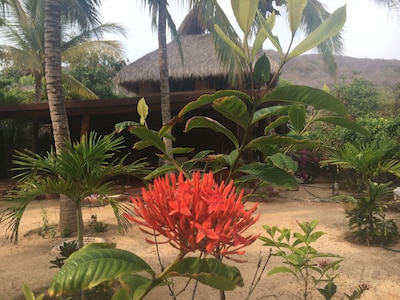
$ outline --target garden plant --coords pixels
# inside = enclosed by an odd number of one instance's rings
[[[242,232],[254,223],[257,218],[251,216],[256,206],[246,212],[242,203],[243,191],[238,195],[231,180],[235,177],[235,185],[240,187],[251,183],[256,188],[265,183],[296,188],[297,183],[293,175],[297,168],[296,163],[286,154],[293,149],[317,147],[318,141],[306,140],[304,133],[311,122],[328,122],[363,132],[363,128],[348,119],[346,107],[339,101],[324,91],[303,86],[288,86],[272,89],[275,85],[282,67],[291,59],[311,49],[337,33],[345,22],[345,8],[340,8],[317,29],[294,48],[284,53],[277,37],[271,33],[276,18],[274,12],[266,21],[256,10],[258,1],[232,1],[232,7],[237,21],[244,34],[242,45],[238,45],[227,37],[216,27],[223,40],[234,49],[243,64],[243,71],[249,76],[251,89],[249,93],[235,90],[223,90],[210,95],[204,95],[186,105],[176,117],[180,119],[202,107],[210,105],[224,118],[240,129],[240,136],[216,120],[206,116],[195,116],[186,121],[186,133],[196,128],[207,128],[220,133],[232,142],[232,151],[226,154],[205,150],[192,155],[189,160],[181,164],[173,156],[177,154],[190,154],[195,150],[189,147],[175,147],[170,154],[162,138],[172,138],[171,131],[176,118],[157,131],[149,129],[146,123],[148,109],[144,99],[137,104],[141,122],[124,122],[116,125],[116,131],[128,129],[140,139],[133,148],[142,149],[152,146],[156,149],[160,158],[166,162],[145,178],[155,182],[143,191],[143,198],[132,199],[135,214],[128,218],[148,229],[144,231],[152,235],[162,235],[178,252],[176,259],[157,276],[147,263],[134,254],[106,245],[89,245],[73,254],[56,276],[49,290],[49,295],[60,295],[65,292],[93,287],[106,280],[119,279],[123,287],[117,291],[118,299],[141,299],[154,287],[168,283],[167,279],[176,276],[185,276],[224,291],[232,289],[244,283],[237,268],[227,266],[221,261],[224,256],[242,253],[242,248],[254,242],[257,236],[243,236]],[[279,69],[272,74],[269,61],[265,55],[259,56],[259,51],[267,37],[276,45],[282,59]],[[293,38],[301,22],[304,7],[289,2],[288,10]],[[210,161],[210,169],[201,177],[199,172],[191,172],[196,163]],[[216,184],[212,175],[224,169],[228,170],[227,183]],[[260,22],[260,29],[257,33],[251,49],[248,44],[255,18]],[[292,129],[288,135],[275,134],[274,129],[289,122]],[[265,124],[262,136],[255,136],[253,129],[260,124]],[[263,157],[256,161],[249,159],[249,154],[256,151]],[[202,257],[187,257],[186,254],[197,251],[202,252]],[[310,106],[316,112],[323,110],[331,114],[308,114]],[[103,272],[86,271],[84,279],[80,270],[89,266],[88,270],[103,270]],[[110,263],[120,259],[119,268],[113,268]],[[147,277],[135,273],[146,271]],[[178,170],[178,178],[170,172]],[[275,121],[267,123],[273,116]]]
[[[119,228],[122,232],[128,229],[129,223],[126,219],[124,214],[126,210],[122,203],[109,196],[115,194],[116,185],[114,181],[119,175],[131,175],[142,179],[148,172],[148,164],[141,160],[129,164],[125,164],[126,155],[120,158],[115,157],[125,146],[123,137],[117,137],[113,134],[105,136],[101,136],[94,132],[83,135],[80,141],[69,143],[57,154],[53,151],[48,152],[44,157],[31,151],[17,152],[14,158],[15,172],[17,172],[18,183],[16,189],[10,190],[6,198],[10,205],[3,213],[0,221],[7,222],[11,240],[17,243],[20,222],[24,212],[29,203],[37,197],[46,193],[59,193],[68,197],[75,203],[75,210],[77,222],[78,247],[83,246],[83,224],[81,207],[84,199],[93,194],[98,194],[100,200],[111,205],[116,217]]]
[[[365,133],[365,129],[350,120],[346,105],[325,91],[304,86],[292,85],[275,88],[281,71],[288,61],[317,46],[338,33],[346,20],[346,9],[342,6],[308,36],[292,49],[292,45],[284,52],[278,38],[272,32],[275,22],[275,12],[266,19],[257,12],[258,1],[231,0],[233,12],[243,34],[242,43],[238,44],[225,35],[219,27],[214,27],[224,42],[234,50],[242,64],[238,67],[248,80],[249,90],[222,90],[209,95],[204,95],[184,106],[175,118],[156,132],[148,128],[145,121],[148,110],[143,100],[137,105],[142,122],[124,122],[116,125],[116,132],[127,129],[139,138],[134,148],[141,149],[154,146],[159,156],[165,163],[144,178],[155,182],[142,192],[142,197],[132,199],[134,214],[124,210],[118,221],[129,219],[140,224],[142,229],[152,235],[162,235],[178,252],[176,257],[158,276],[145,260],[134,254],[107,244],[90,244],[72,254],[56,275],[49,289],[50,296],[57,296],[72,291],[90,289],[104,282],[118,279],[122,287],[114,294],[115,299],[142,299],[155,287],[169,284],[172,277],[188,277],[222,291],[230,290],[243,285],[243,279],[238,268],[226,265],[221,259],[243,253],[243,248],[257,240],[258,235],[244,235],[245,231],[257,221],[258,217],[252,215],[257,205],[247,210],[244,206],[244,193],[241,187],[250,186],[255,190],[265,184],[271,184],[289,188],[297,188],[297,182],[293,175],[298,166],[289,156],[289,152],[299,149],[320,147],[319,141],[307,139],[305,134],[311,123],[325,122]],[[209,105],[232,126],[228,127],[206,115],[196,115],[186,120],[185,133],[195,129],[211,129],[230,141],[232,148],[229,153],[216,153],[211,149],[192,154],[195,149],[189,147],[174,147],[170,153],[162,139],[167,138],[172,139],[171,130],[177,120],[183,119]],[[11,229],[18,228],[20,217],[28,202],[25,196],[43,192],[46,185],[51,191],[62,192],[76,201],[78,215],[83,197],[96,193],[102,195],[109,194],[112,183],[92,178],[78,196],[67,194],[68,189],[53,188],[53,181],[45,176],[33,190],[30,184],[20,198],[21,205],[15,207],[8,215],[13,221]],[[303,11],[308,1],[288,1],[288,17],[293,42],[297,31],[302,24]],[[266,55],[259,54],[266,39],[270,40],[277,49],[281,59],[278,69],[271,72],[271,65]],[[58,155],[49,155],[44,161],[57,161],[63,154],[68,157],[75,147],[70,146]],[[222,170],[228,170],[227,180],[219,184],[215,182],[214,175]],[[198,162],[210,164],[204,175],[192,170]],[[24,176],[31,174],[32,162],[25,164],[22,158]],[[187,162],[180,163],[173,157],[178,154],[191,156]],[[278,134],[276,128],[286,124],[290,131],[284,134]],[[107,174],[112,168],[108,165],[93,174],[100,175]],[[78,178],[74,175],[74,169],[66,168],[69,174],[64,180]],[[256,22],[260,26],[254,34],[253,26]],[[201,253],[200,257],[193,257],[188,254]],[[256,134],[256,128],[261,128],[261,134]],[[238,133],[231,128],[239,128]],[[143,165],[134,171],[142,170]],[[153,244],[159,241],[148,240]],[[35,160],[41,158],[35,155]]]

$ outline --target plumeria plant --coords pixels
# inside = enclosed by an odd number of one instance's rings
[[[141,225],[141,230],[151,235],[164,237],[165,241],[146,240],[150,243],[168,243],[178,251],[175,259],[158,275],[146,262],[136,255],[107,244],[91,244],[72,254],[55,277],[49,289],[49,296],[59,296],[65,293],[92,288],[103,282],[118,279],[123,287],[116,292],[115,299],[143,299],[153,288],[170,283],[166,281],[173,277],[188,277],[220,290],[232,290],[238,286],[243,286],[243,281],[239,269],[224,264],[221,258],[226,257],[237,260],[232,256],[244,254],[244,248],[257,240],[258,235],[244,234],[260,217],[254,214],[258,204],[253,205],[250,209],[246,209],[242,201],[243,192],[238,194],[232,182],[217,184],[211,171],[202,177],[200,172],[195,172],[190,180],[185,178],[181,172],[179,175],[171,174],[156,179],[147,189],[142,188],[142,195],[132,199],[133,212],[125,217]],[[189,253],[201,253],[200,257],[187,256]],[[148,276],[141,275],[144,271]]]

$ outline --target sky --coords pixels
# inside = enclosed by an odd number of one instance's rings
[[[344,48],[343,55],[359,58],[400,59],[400,12],[396,13],[378,5],[372,0],[320,0],[331,12],[346,4],[347,12],[347,19],[344,28]],[[128,32],[127,38],[120,36],[106,36],[106,38],[118,39],[124,46],[125,52],[122,56],[131,62],[158,48],[157,35],[151,28],[150,15],[146,7],[142,6],[141,1],[135,0],[105,0],[101,10],[103,22],[112,22],[119,23],[125,26]],[[278,22],[273,31],[278,36],[285,50],[290,36],[287,21],[283,18],[277,18]],[[171,6],[171,14],[178,29],[188,9],[175,7]],[[230,19],[234,20],[233,14],[230,9],[230,0],[218,0]],[[267,43],[263,47],[267,49],[274,49]]]

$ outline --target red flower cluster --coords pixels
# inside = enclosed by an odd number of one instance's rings
[[[183,253],[192,252],[198,250],[206,254],[210,254],[218,258],[232,254],[243,254],[242,248],[253,243],[257,239],[258,235],[243,236],[243,233],[261,217],[251,215],[257,208],[258,202],[251,209],[246,210],[242,201],[243,191],[237,195],[232,181],[227,185],[223,182],[219,185],[215,182],[212,172],[208,173],[201,177],[199,172],[195,172],[192,179],[184,179],[182,172],[178,177],[171,175],[156,179],[153,185],[147,189],[142,188],[142,197],[131,198],[136,216],[127,216],[130,220],[155,231],[156,233],[148,231],[143,228],[141,230],[152,235],[156,234],[166,237],[168,242]],[[146,240],[151,243],[155,242]]]

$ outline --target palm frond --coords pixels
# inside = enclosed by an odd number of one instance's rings
[[[79,94],[80,99],[83,100],[88,100],[99,99],[99,97],[93,92],[80,82],[70,75],[68,75],[64,73],[62,73],[62,80],[64,85],[68,87],[72,90],[75,92],[73,93]]]

